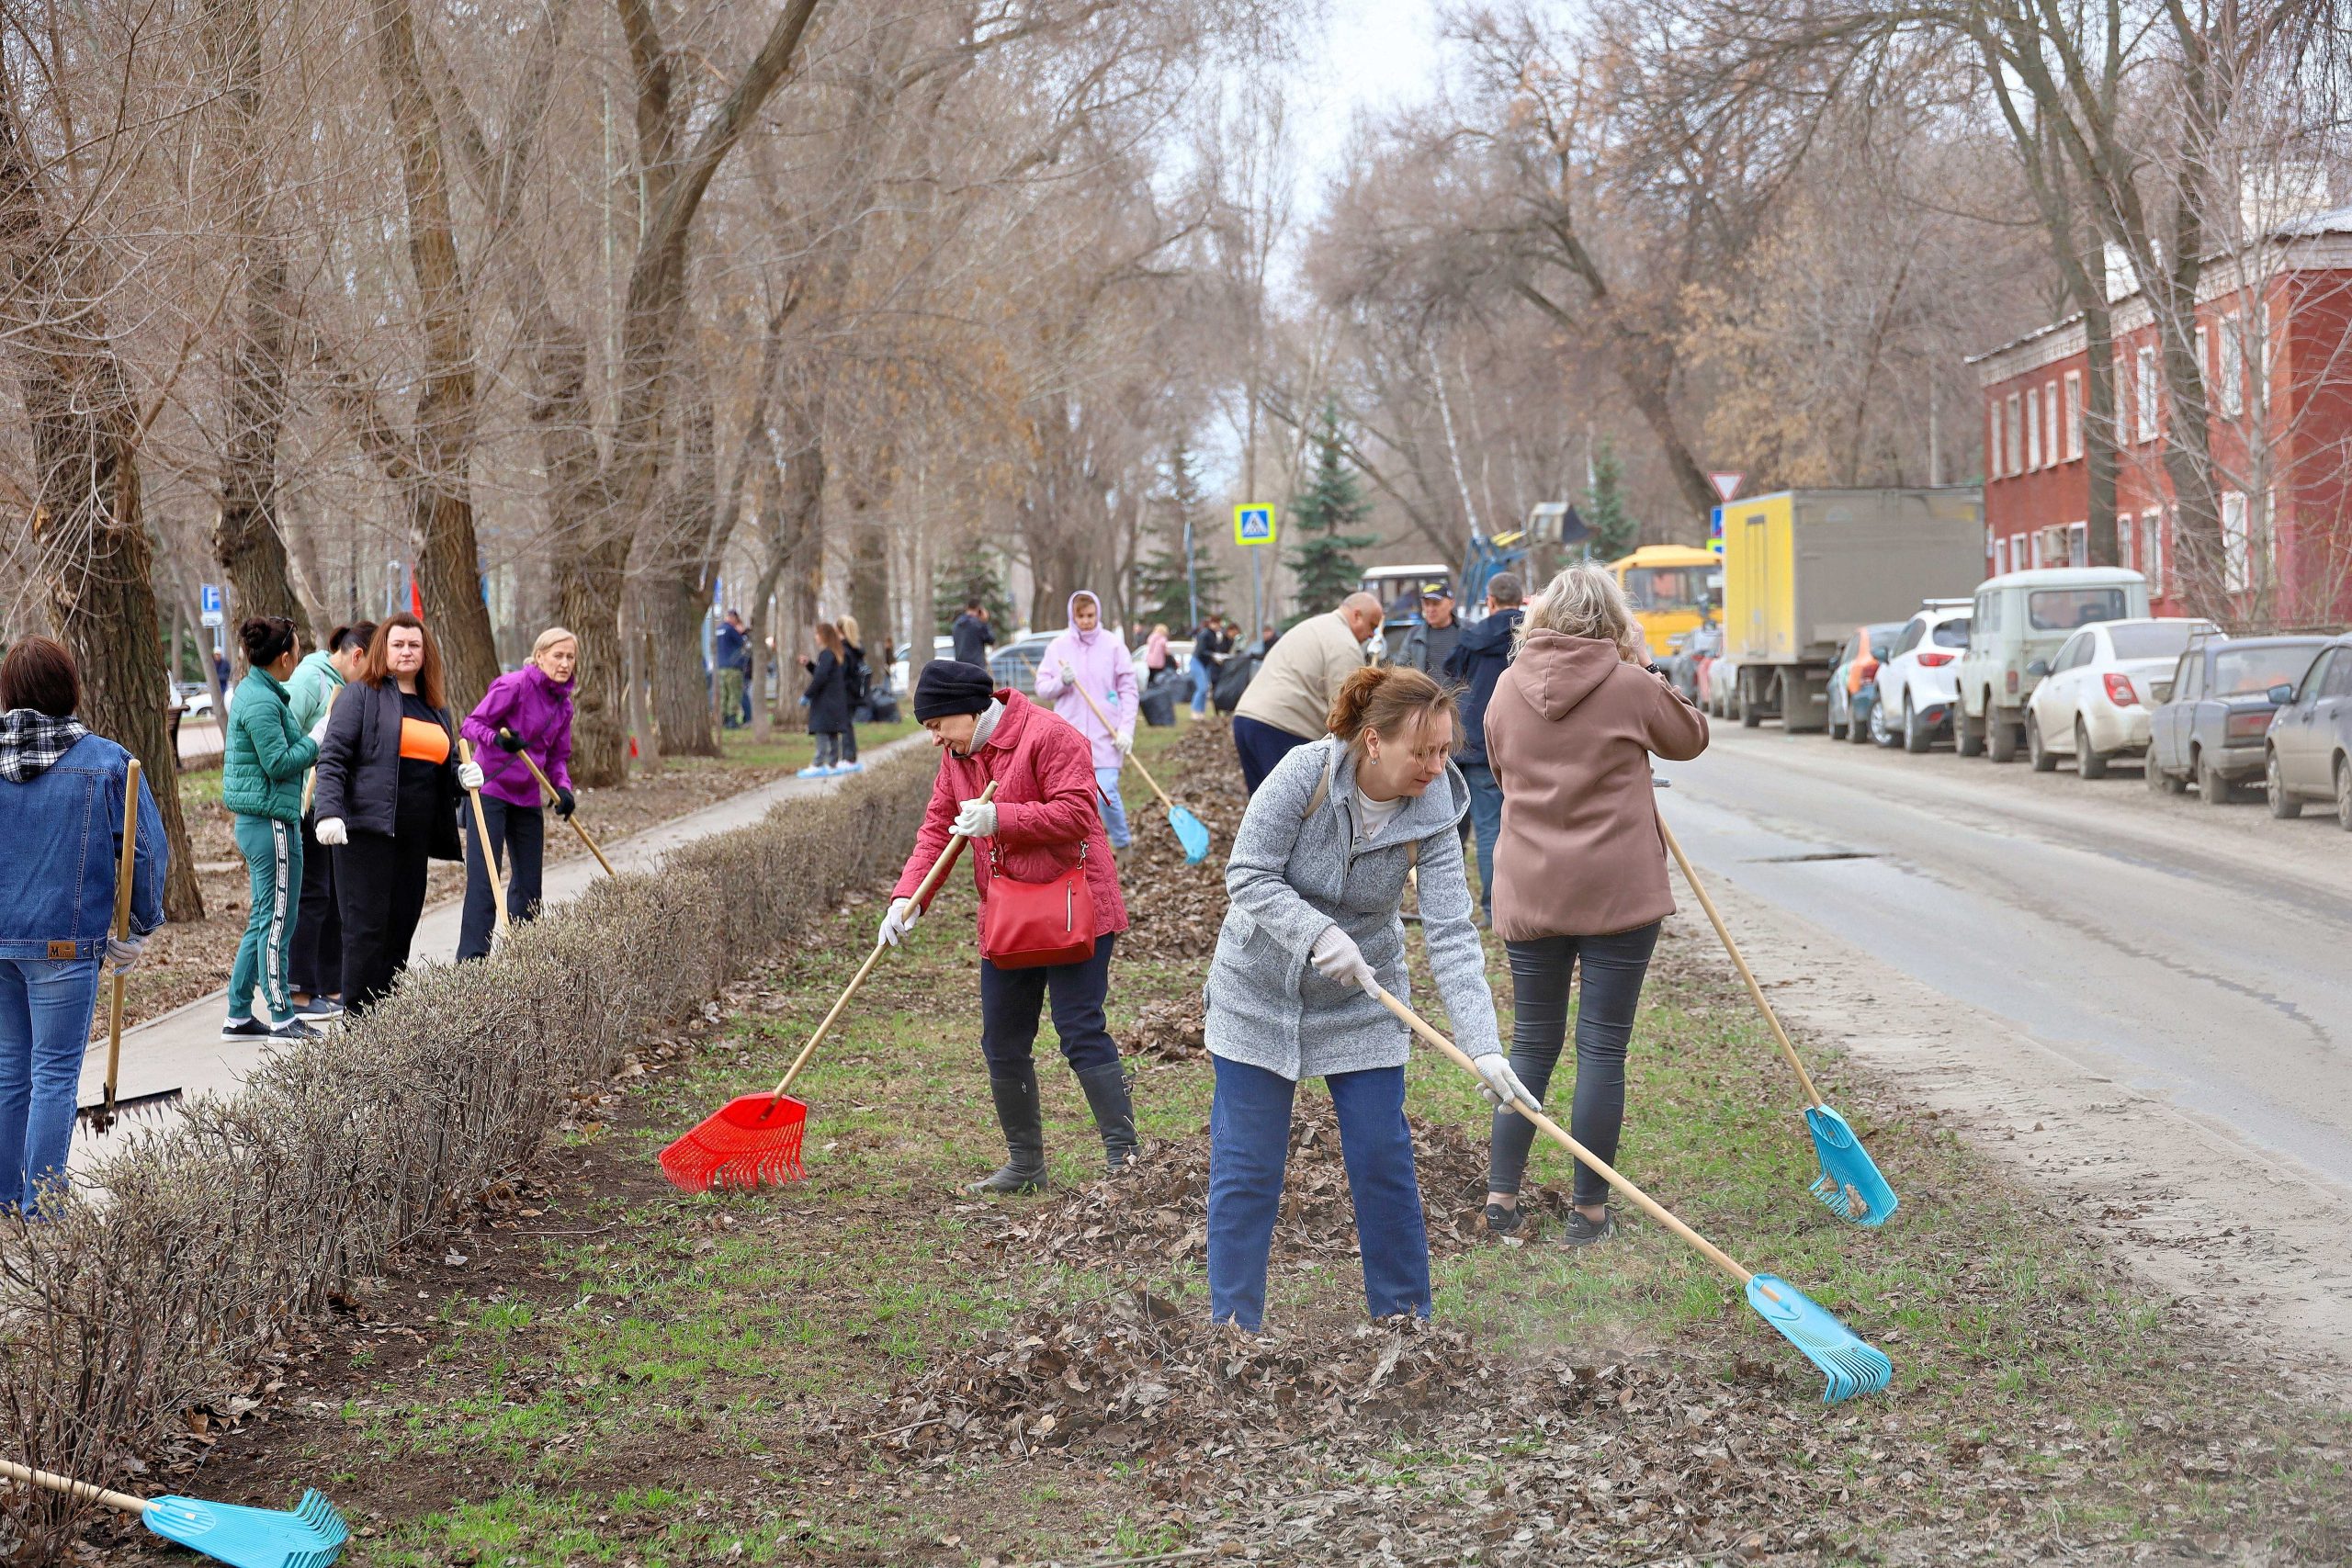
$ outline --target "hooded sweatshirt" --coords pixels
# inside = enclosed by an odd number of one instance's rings
[[[1483,718],[1487,759],[1504,798],[1493,906],[1494,930],[1508,941],[1623,932],[1653,923],[1673,911],[1651,780],[1651,756],[1687,761],[1708,744],[1707,718],[1667,682],[1621,659],[1615,643],[1541,629],[1530,633],[1516,660],[1499,676]]]
[[[1070,626],[1049,642],[1039,662],[1035,680],[1035,694],[1090,741],[1093,767],[1114,770],[1123,763],[1114,734],[1134,731],[1138,713],[1139,695],[1131,659],[1119,638],[1100,626],[1089,632],[1076,629],[1076,605],[1082,599],[1093,604],[1101,620],[1100,600],[1083,589],[1070,595],[1067,604]],[[1113,723],[1107,728],[1076,689],[1061,681],[1060,671],[1064,662],[1072,667],[1079,682]]]

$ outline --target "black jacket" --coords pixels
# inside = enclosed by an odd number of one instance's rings
[[[997,640],[991,624],[967,611],[959,615],[950,627],[956,659],[959,661],[986,668],[988,647]]]
[[[1458,701],[1464,742],[1455,760],[1458,763],[1485,764],[1487,761],[1483,727],[1486,709],[1501,672],[1510,664],[1513,636],[1524,612],[1517,607],[1491,614],[1463,627],[1458,642],[1440,672],[1464,688]]]
[[[812,733],[846,733],[851,728],[851,705],[843,664],[831,649],[822,649],[816,657],[804,694],[808,706],[807,729]]]
[[[401,764],[400,748],[402,705],[398,682],[388,679],[380,686],[355,681],[337,693],[319,753],[313,809],[316,820],[342,818],[349,830],[390,837],[395,831]],[[457,817],[463,792],[458,782],[458,730],[446,708],[435,715],[450,737],[449,755],[437,772],[440,797],[433,817],[432,858],[455,861],[464,858]]]

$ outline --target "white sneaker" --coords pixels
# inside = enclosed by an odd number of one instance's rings
[[[838,775],[857,774],[863,772],[862,762],[852,761],[837,765],[832,772]]]
[[[812,764],[797,771],[795,776],[799,779],[806,780],[822,779],[831,775],[831,768]]]

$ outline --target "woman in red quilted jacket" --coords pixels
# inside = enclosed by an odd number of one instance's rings
[[[971,1187],[978,1192],[1018,1193],[1042,1189],[1046,1179],[1039,1096],[1033,1054],[1042,1007],[1049,997],[1060,1045],[1090,1104],[1112,1173],[1123,1169],[1136,1150],[1133,1111],[1116,1044],[1108,1032],[1103,1007],[1115,935],[1128,925],[1111,848],[1100,814],[1091,744],[1073,726],[1010,688],[995,689],[987,670],[950,660],[925,665],[914,695],[914,714],[943,751],[923,828],[897,885],[879,940],[898,946],[923,913],[912,895],[953,835],[974,839],[972,864],[980,903],[982,1042],[995,1108],[1010,1151],[1006,1165]],[[989,904],[996,879],[1048,884],[1081,864],[1093,904],[1095,939],[1090,957],[1042,966],[1000,967],[986,951]],[[990,781],[999,786],[990,801],[978,798]]]

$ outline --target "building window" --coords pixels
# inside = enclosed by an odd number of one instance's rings
[[[2158,380],[2157,355],[2154,347],[2141,347],[2137,358],[2136,412],[2136,439],[2142,443],[2153,442],[2157,437],[2157,412]]]
[[[1997,576],[2009,572],[2009,538],[2005,536],[1995,538],[1993,548],[1993,575]]]
[[[2007,397],[2006,469],[2009,476],[2014,477],[2021,471],[2021,419],[2019,395],[2013,392]]]
[[[2044,416],[2043,424],[2047,447],[2045,457],[2047,466],[2055,467],[2061,462],[2058,383],[2053,380],[2046,383],[2043,391]]]
[[[2025,417],[2026,468],[2028,471],[2038,470],[2042,465],[2041,431],[2042,423],[2040,415],[2040,397],[2030,388],[2024,395],[2023,407]]]
[[[2067,525],[2067,545],[2069,565],[2075,567],[2082,567],[2089,565],[2086,522],[2076,522]]]
[[[2267,588],[2277,583],[2277,539],[2278,522],[2275,487],[2268,487],[2261,497],[2263,504],[2254,523],[2257,581]]]
[[[2003,432],[2002,411],[1998,399],[1993,399],[1988,405],[1988,431],[1985,453],[1985,468],[1987,478],[1996,479],[2004,477],[2002,459]]]
[[[2165,591],[2165,554],[2162,515],[2160,511],[2153,509],[2143,514],[2140,524],[2141,534],[2140,570],[2148,581],[2152,592],[2161,593]]]
[[[2118,565],[2126,570],[2134,569],[2136,554],[2136,526],[2130,513],[2123,513],[2119,516],[2117,530]]]
[[[2225,590],[2233,592],[2245,591],[2249,585],[2250,556],[2247,498],[2242,491],[2223,491],[2221,497],[2221,529],[2224,558]]]
[[[2067,460],[2080,459],[2084,455],[2083,425],[2085,414],[2083,372],[2068,371],[2064,378],[2064,412],[2065,429],[2064,454]]]
[[[2244,411],[2245,349],[2243,319],[2233,312],[2221,321],[2219,336],[2219,406],[2227,417],[2240,417]]]

